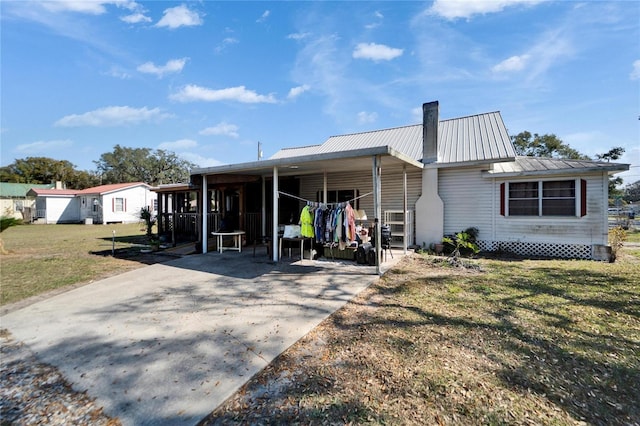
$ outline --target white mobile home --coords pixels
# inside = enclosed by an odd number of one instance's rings
[[[48,224],[59,223],[132,223],[139,222],[139,212],[144,206],[156,211],[156,194],[150,190],[150,186],[140,182],[133,183],[111,184],[80,190],[42,189],[34,188],[29,193],[36,197],[36,206],[38,213],[38,220]]]

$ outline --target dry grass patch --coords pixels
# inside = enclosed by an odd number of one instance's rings
[[[7,253],[0,255],[0,264],[2,279],[2,285],[0,289],[0,306],[20,301],[34,296],[134,269],[152,261],[140,255],[140,249],[146,242],[145,232],[140,224],[115,224],[113,225],[22,225],[9,228],[1,234]],[[115,248],[113,243],[113,231],[115,232]],[[116,256],[111,255],[114,247]]]
[[[339,424],[351,423],[408,424],[639,424],[640,418],[637,396],[640,392],[640,286],[637,262],[611,264],[582,261],[481,261],[482,271],[448,267],[426,256],[415,256],[405,258],[396,268],[279,357],[211,415],[201,424],[248,423]]]

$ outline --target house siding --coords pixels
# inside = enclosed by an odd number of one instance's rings
[[[479,230],[478,240],[491,240],[493,236],[493,224],[492,217],[495,201],[492,195],[492,181],[481,177],[482,167],[462,169],[444,169],[439,171],[438,182],[438,190],[444,205],[444,231],[445,235],[455,234],[473,226]]]
[[[582,176],[568,175],[510,177],[500,177],[492,178],[484,176],[482,168],[441,170],[439,177],[439,190],[444,203],[444,234],[453,234],[473,226],[479,229],[478,241],[481,248],[487,250],[503,250],[528,255],[587,258],[592,257],[592,247],[599,245],[607,245],[608,231],[606,222],[601,219],[606,216],[608,178],[605,171]],[[558,180],[577,179],[576,186],[577,196],[580,196],[580,183],[583,179],[587,184],[586,215],[581,217],[527,217],[505,216],[501,214],[501,200],[500,187],[502,183],[524,181]],[[579,215],[580,210],[578,202],[577,210]]]
[[[531,218],[500,216],[499,210],[493,209],[496,214],[496,241],[517,241],[553,243],[562,244],[570,240],[573,244],[591,245],[596,244],[607,244],[608,232],[601,219],[606,213],[607,202],[606,198],[607,188],[603,187],[607,181],[601,172],[595,175],[581,176],[578,180],[578,195],[580,178],[587,182],[587,214],[583,217],[535,217]],[[527,177],[504,179],[496,179],[494,189],[497,201],[499,199],[500,184],[505,182],[551,180],[576,179],[576,175],[562,175],[550,177]]]
[[[113,222],[130,223],[140,222],[139,213],[142,207],[152,207],[155,194],[149,191],[144,187],[135,187],[107,194],[103,194],[102,200],[103,210],[103,221],[107,223]],[[124,211],[114,211],[115,201],[116,198],[122,198],[124,201]]]
[[[66,197],[54,198],[53,197],[46,200],[46,223],[51,224],[74,223],[79,222],[79,204],[77,199],[72,197],[70,198]]]

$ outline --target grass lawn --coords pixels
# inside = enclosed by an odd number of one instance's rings
[[[2,279],[2,285],[0,289],[0,305],[16,302],[52,290],[75,284],[89,282],[96,279],[119,273],[142,266],[138,259],[139,247],[146,242],[144,227],[139,224],[115,224],[113,225],[25,225],[10,227],[0,234],[8,254],[0,254],[0,271]],[[115,243],[116,257],[111,257],[113,232],[115,230]]]

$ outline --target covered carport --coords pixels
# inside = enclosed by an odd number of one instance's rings
[[[208,229],[206,206],[210,204],[208,187],[215,182],[218,177],[224,176],[226,180],[237,176],[238,181],[254,176],[262,179],[262,222],[262,235],[270,235],[272,261],[279,261],[278,240],[278,223],[280,199],[279,180],[284,177],[312,175],[323,176],[323,188],[322,201],[327,203],[327,177],[332,174],[343,173],[347,171],[370,171],[372,184],[371,191],[373,198],[373,218],[376,247],[376,252],[380,254],[381,246],[380,229],[382,212],[381,207],[382,181],[381,177],[382,167],[388,167],[402,172],[403,192],[403,210],[407,212],[407,168],[422,169],[423,164],[389,146],[372,147],[334,152],[312,153],[313,149],[300,148],[295,151],[301,155],[251,162],[196,169],[192,170],[192,183],[201,184],[201,195],[202,199],[199,207],[202,219],[200,222],[202,239],[202,252],[205,253],[209,250],[208,237],[213,230]],[[272,199],[272,219],[271,229],[266,229],[267,197]],[[268,178],[273,181],[271,194],[267,194],[265,182]],[[380,259],[377,255],[376,272],[380,274]],[[403,251],[407,252],[407,240],[405,236]],[[406,233],[408,226],[403,226]]]

